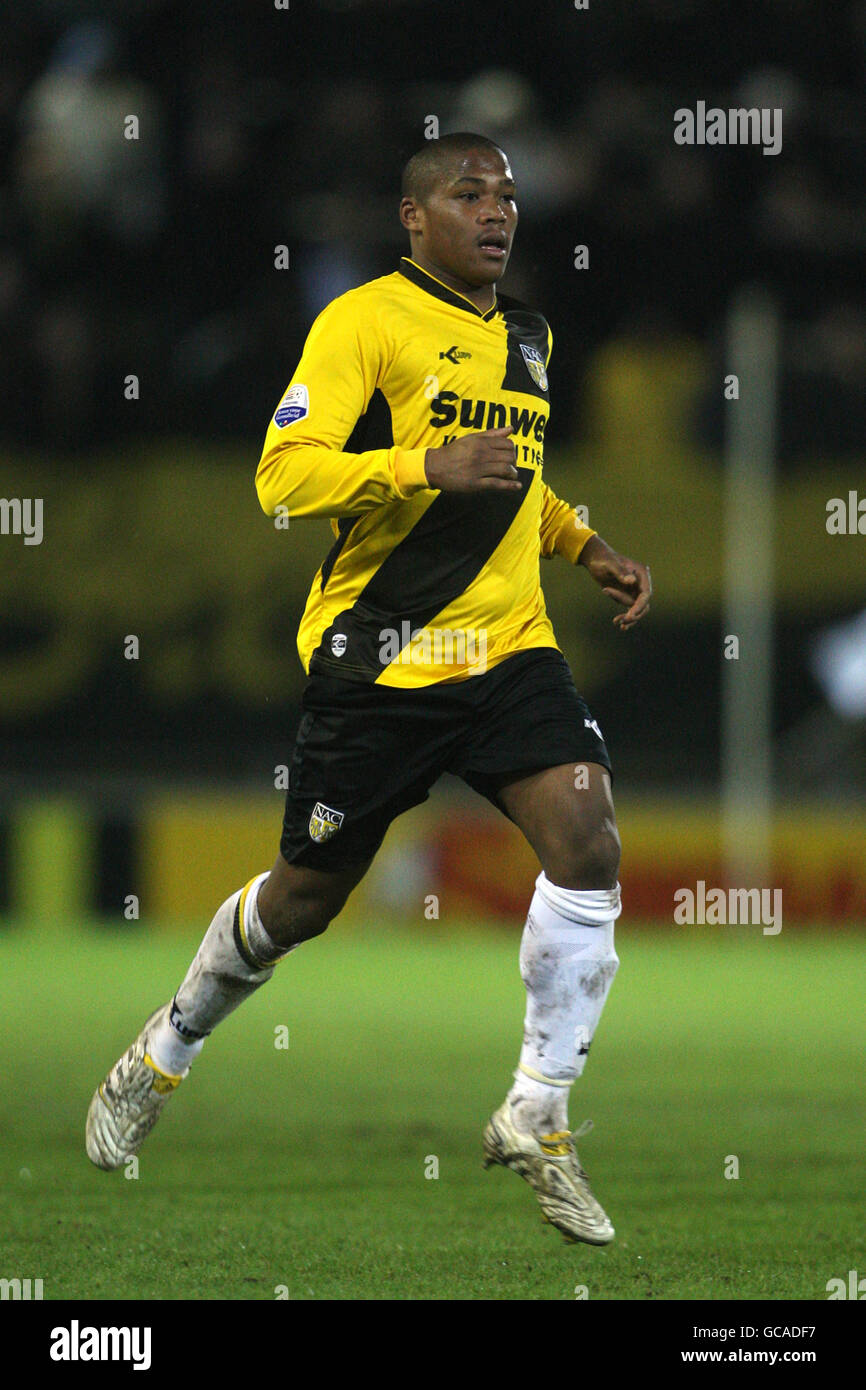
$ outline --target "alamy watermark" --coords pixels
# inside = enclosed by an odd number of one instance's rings
[[[866,497],[861,499],[855,489],[848,492],[847,499],[836,497],[829,499],[826,504],[826,515],[825,527],[828,534],[866,535]]]
[[[43,1279],[19,1278],[0,1278],[0,1301],[26,1301],[43,1299]]]
[[[859,1277],[857,1269],[850,1269],[846,1280],[840,1277],[832,1278],[828,1280],[825,1286],[828,1296],[828,1301],[839,1300],[849,1300],[862,1301],[866,1300],[866,1277]]]
[[[763,925],[763,935],[777,935],[782,929],[782,889],[708,888],[704,880],[698,880],[695,888],[677,888],[674,893],[674,921],[679,925],[707,924],[712,925]]]
[[[22,536],[25,545],[40,545],[43,539],[43,510],[44,504],[42,498],[0,498],[0,534]]]
[[[380,631],[379,661],[384,665],[451,665],[476,668],[483,672],[487,665],[487,633],[485,629],[413,628],[408,620],[404,620],[399,628],[385,628]]]
[[[765,156],[779,154],[782,148],[782,108],[707,108],[706,101],[698,100],[694,111],[689,108],[678,108],[674,114],[674,142],[681,145],[761,145]]]
[[[114,1361],[131,1362],[134,1370],[149,1370],[151,1363],[152,1329],[148,1326],[81,1326],[77,1319],[73,1319],[69,1326],[56,1326],[51,1332],[50,1358],[54,1361]]]

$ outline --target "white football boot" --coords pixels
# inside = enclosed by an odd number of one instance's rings
[[[517,1129],[512,1118],[510,1102],[506,1100],[487,1122],[483,1136],[484,1168],[498,1164],[512,1169],[529,1182],[535,1193],[545,1219],[562,1233],[567,1243],[583,1242],[595,1245],[605,1245],[614,1239],[614,1228],[592,1192],[586,1174],[579,1161],[573,1140],[592,1126],[588,1121],[574,1136],[569,1130],[536,1136]]]
[[[116,1063],[95,1092],[89,1107],[86,1124],[86,1148],[88,1156],[95,1165],[105,1170],[117,1169],[136,1153],[155,1124],[166,1102],[188,1073],[188,1069],[180,1075],[170,1075],[157,1068],[148,1051],[148,1040],[152,1027],[172,1006],[168,1003],[151,1015],[136,1039]]]

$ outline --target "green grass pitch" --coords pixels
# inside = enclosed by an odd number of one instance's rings
[[[764,938],[759,929],[699,928],[653,933],[625,920],[618,930],[619,973],[583,1079],[572,1094],[572,1124],[592,1116],[595,1131],[580,1142],[581,1157],[618,1233],[610,1248],[569,1247],[542,1222],[529,1187],[511,1172],[481,1169],[480,1129],[508,1086],[520,1041],[523,999],[517,964],[519,928],[498,935],[425,923],[399,935],[340,923],[282,963],[275,978],[217,1032],[141,1152],[138,1178],[92,1169],[82,1147],[84,1118],[92,1089],[153,1008],[173,992],[197,941],[131,927],[126,934],[82,926],[66,934],[11,924],[0,933],[0,1031],[4,1076],[0,1112],[0,1277],[42,1278],[46,1299],[574,1299],[576,1285],[598,1300],[826,1299],[826,1281],[866,1267],[862,1203],[865,940],[829,931]]]

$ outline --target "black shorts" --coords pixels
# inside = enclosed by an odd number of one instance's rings
[[[497,789],[520,774],[568,763],[596,762],[610,770],[608,751],[584,700],[578,695],[565,659],[556,649],[542,648],[516,654],[480,676],[408,690],[313,674],[303,694],[303,713],[291,762],[280,851],[287,862],[331,872],[374,856],[392,820],[427,799],[430,788],[445,771],[455,774],[502,810]]]

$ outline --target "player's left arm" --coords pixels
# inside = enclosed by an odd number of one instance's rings
[[[540,553],[543,558],[550,558],[555,554],[561,555],[571,563],[576,564],[586,544],[597,533],[581,520],[577,509],[559,498],[543,481],[541,485]],[[546,363],[548,368],[552,352],[552,332],[548,324],[548,345]]]
[[[540,527],[540,554],[546,559],[557,553],[575,564],[582,564],[607,595],[625,607],[627,611],[616,615],[613,621],[623,631],[628,630],[648,612],[652,586],[649,568],[613,550],[597,533],[582,522],[575,508],[558,498],[546,484],[542,484],[542,503]]]
[[[649,567],[616,552],[596,533],[587,542],[581,552],[578,562],[586,567],[590,574],[601,587],[603,592],[625,608],[626,612],[617,614],[612,621],[623,631],[627,631],[649,611],[652,586]]]
[[[582,522],[576,509],[557,497],[547,485],[542,482],[542,502],[540,526],[540,553],[543,558],[549,558],[554,554],[561,554],[573,564],[582,564],[602,588],[603,592],[626,608],[626,612],[617,614],[612,621],[623,631],[627,631],[648,612],[652,587],[649,567],[617,553],[593,530]],[[552,334],[548,325],[548,339],[547,366],[552,352]]]

